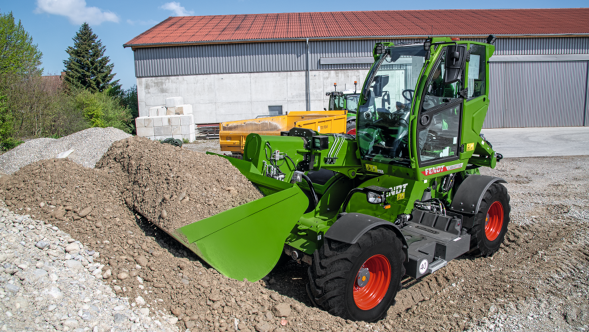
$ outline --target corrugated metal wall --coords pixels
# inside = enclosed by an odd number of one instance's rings
[[[582,126],[586,110],[585,109],[587,62],[583,61],[574,61],[570,62],[528,62],[490,63],[491,78],[490,107],[485,123],[485,128],[518,127],[539,127]]]
[[[306,42],[285,42],[283,43],[256,43],[192,46],[148,48],[140,48],[135,51],[135,63],[136,77],[178,76],[185,75],[240,73],[263,72],[292,71],[301,71],[306,70]],[[535,55],[558,54],[589,54],[589,38],[526,38],[524,39],[497,39],[495,55]],[[320,65],[319,60],[324,57],[370,57],[375,42],[382,41],[400,43],[412,43],[420,40],[358,40],[356,41],[324,41],[310,42],[310,70],[355,69],[368,69],[370,64],[352,64]],[[484,40],[472,39],[478,41]]]
[[[589,125],[589,109],[587,76],[589,63],[585,61],[572,61],[570,62],[494,62],[490,64],[491,105],[484,126],[486,128],[548,126],[578,126]],[[266,72],[302,71],[307,70],[307,55],[306,42],[261,43],[168,47],[138,49],[134,52],[136,77],[149,77]],[[369,69],[370,64],[346,64],[320,65],[320,58],[370,57],[375,42],[415,43],[420,40],[358,40],[354,41],[322,41],[310,42],[310,70],[328,70]],[[544,55],[567,54],[589,54],[589,38],[515,38],[511,39],[497,39],[495,55]]]
[[[136,77],[180,76],[186,75],[234,73],[258,72],[298,71],[306,69],[306,50],[305,43],[259,43],[253,44],[204,45],[200,46],[168,47],[139,49],[135,51],[135,67]]]

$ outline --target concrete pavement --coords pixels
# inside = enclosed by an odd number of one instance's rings
[[[505,158],[520,157],[559,156],[584,155],[589,155],[589,127],[544,127],[542,128],[513,128],[491,129],[483,129],[482,132],[486,138],[492,145],[495,151],[502,154]]]

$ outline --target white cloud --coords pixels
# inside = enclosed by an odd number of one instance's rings
[[[130,25],[154,25],[158,23],[159,23],[159,21],[153,20],[135,20],[127,19],[126,22]]]
[[[87,7],[86,0],[37,0],[37,7],[35,11],[37,13],[46,13],[63,16],[67,17],[72,24],[81,24],[85,22],[92,25],[98,25],[106,21],[115,22],[115,23],[119,22],[119,18],[115,13],[108,11],[104,11],[96,7]]]
[[[189,16],[194,14],[194,11],[190,11],[186,10],[183,6],[181,6],[179,2],[169,2],[160,7],[160,8],[174,12],[175,16]]]

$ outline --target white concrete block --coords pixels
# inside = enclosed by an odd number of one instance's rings
[[[163,125],[162,122],[162,117],[154,117],[153,120],[153,127],[161,127]]]
[[[180,118],[180,125],[184,126],[187,125],[194,124],[194,122],[192,114],[188,115],[181,115]]]
[[[144,118],[144,127],[147,128],[152,128],[153,126],[153,119],[151,118]]]
[[[172,126],[171,129],[172,127],[171,131],[172,129],[172,135],[181,135],[182,133],[181,126]]]
[[[154,136],[154,129],[153,127],[151,128],[137,128],[137,135],[141,137],[149,137]]]
[[[139,117],[135,119],[136,124],[136,128],[143,128],[144,126],[144,119],[141,117]]]
[[[159,107],[158,110],[157,114],[159,115],[157,116],[166,116],[166,113],[167,111],[165,107]]]
[[[182,135],[189,135],[190,133],[190,126],[186,125],[182,125],[181,127],[181,131]]]
[[[171,125],[174,126],[179,126],[181,125],[181,121],[180,116],[171,116],[170,119]]]
[[[176,109],[175,107],[168,107],[166,111],[166,116],[175,115]]]
[[[189,104],[186,104],[182,105],[176,106],[176,113],[179,115],[186,115],[193,114],[192,107],[193,106]]]
[[[152,107],[150,108],[149,109],[149,117],[153,117],[158,116],[158,111],[159,107]]]
[[[181,134],[177,134],[172,136],[174,139],[178,139],[182,140],[182,138],[183,138]]]
[[[166,98],[165,103],[166,107],[171,108],[169,107],[174,107],[178,105],[180,105],[184,103],[182,97],[168,97],[170,98]]]
[[[161,127],[154,127],[154,134],[155,136],[159,136],[170,137],[172,134],[172,127],[170,126],[163,126]]]
[[[154,139],[159,141],[163,140],[167,138],[168,138],[170,137],[162,136],[154,136]]]

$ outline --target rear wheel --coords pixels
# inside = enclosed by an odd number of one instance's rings
[[[505,187],[498,183],[492,184],[484,195],[480,205],[479,211],[475,217],[473,227],[471,230],[471,248],[476,249],[472,252],[484,256],[490,256],[498,250],[505,237],[510,219],[509,215],[510,211],[510,198]]]
[[[330,313],[347,319],[367,321],[374,321],[383,318],[400,288],[400,281],[405,272],[403,264],[405,258],[401,242],[392,231],[385,228],[377,228],[367,232],[353,245],[326,239],[322,247],[315,252],[312,266],[308,269],[309,279],[309,294],[314,303]]]

